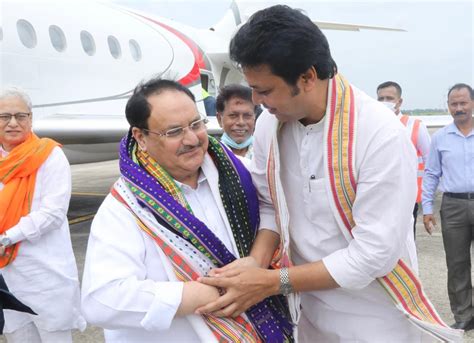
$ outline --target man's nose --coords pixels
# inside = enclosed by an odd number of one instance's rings
[[[11,117],[8,123],[8,126],[15,126],[19,125],[19,123],[16,118],[15,116],[11,116]]]
[[[263,97],[259,95],[256,91],[252,89],[252,101],[255,105],[259,105],[263,103],[262,98]]]
[[[199,139],[196,132],[195,132],[191,129],[188,127],[186,127],[182,129],[184,129],[183,138],[183,143],[185,143],[187,145],[192,145],[197,143],[198,141],[199,143]]]

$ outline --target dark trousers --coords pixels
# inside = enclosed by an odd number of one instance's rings
[[[456,322],[467,321],[473,317],[472,306],[471,260],[470,255],[471,242],[474,238],[474,200],[453,198],[443,195],[440,212],[442,229],[443,242],[446,255],[446,260],[448,272],[448,293],[452,312],[453,312]]]

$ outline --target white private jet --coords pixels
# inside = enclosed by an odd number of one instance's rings
[[[50,137],[61,142],[71,164],[101,161],[117,158],[117,144],[129,127],[124,115],[126,101],[138,82],[154,75],[162,75],[178,80],[195,94],[200,111],[205,114],[202,98],[202,87],[215,97],[218,87],[231,83],[241,83],[243,79],[241,74],[229,60],[227,50],[232,33],[248,16],[241,13],[237,4],[233,2],[223,18],[211,29],[197,29],[157,16],[109,4],[86,1],[62,1],[0,0],[0,85],[21,85],[30,95],[34,105],[34,130],[38,135]],[[323,22],[315,22],[322,29],[350,30],[357,31],[362,29],[403,30],[379,27]],[[219,133],[220,129],[215,118],[211,118],[210,134]]]

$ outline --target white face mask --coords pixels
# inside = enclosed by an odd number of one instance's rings
[[[383,104],[393,112],[395,112],[396,103],[384,101],[381,103]]]

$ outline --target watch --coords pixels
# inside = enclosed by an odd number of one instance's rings
[[[9,238],[9,237],[5,235],[1,235],[0,238],[0,245],[5,247],[9,247],[12,243],[11,238]]]
[[[280,294],[286,296],[289,294],[294,292],[293,288],[290,282],[288,268],[285,267],[280,269]]]

